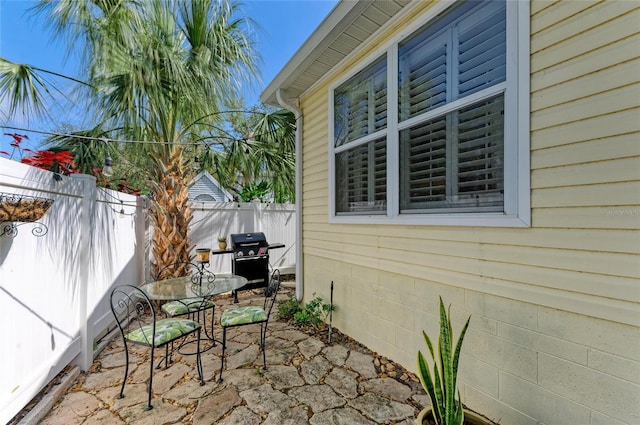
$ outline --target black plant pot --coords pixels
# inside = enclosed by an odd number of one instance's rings
[[[472,411],[464,408],[464,425],[491,425],[494,423]],[[432,409],[431,407],[427,407],[420,412],[416,420],[416,425],[425,425],[433,423]]]

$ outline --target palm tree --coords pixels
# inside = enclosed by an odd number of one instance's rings
[[[222,143],[219,149],[210,151],[202,162],[202,167],[208,169],[223,186],[234,192],[239,200],[252,200],[243,198],[242,193],[251,191],[247,189],[261,185],[267,185],[275,203],[295,201],[295,115],[287,110],[276,110],[263,106],[250,109],[229,111],[226,128],[213,127],[211,131],[211,140],[229,140],[229,143]]]
[[[233,0],[69,0],[41,0],[35,11],[44,13],[56,34],[66,36],[69,47],[84,45],[84,60],[87,84],[78,88],[96,104],[96,126],[110,138],[152,142],[129,144],[111,149],[127,150],[129,154],[147,156],[152,164],[147,170],[152,192],[151,215],[155,225],[153,247],[155,273],[167,264],[189,260],[193,248],[187,234],[192,215],[187,191],[192,172],[185,162],[186,151],[207,136],[210,124],[219,121],[221,108],[235,98],[241,85],[255,76],[258,56],[248,32],[251,22],[245,18],[238,18],[238,4]],[[15,92],[24,100],[34,100],[27,90]],[[18,75],[13,75],[17,87]]]

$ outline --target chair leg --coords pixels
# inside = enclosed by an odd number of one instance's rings
[[[217,345],[216,343],[214,331],[215,313],[215,304],[211,309],[211,316],[212,314],[211,321],[211,326],[210,330],[211,332],[211,336],[208,338],[212,341],[212,345],[215,347]]]
[[[150,410],[154,407],[151,405],[152,393],[152,385],[153,373],[154,351],[154,347],[153,345],[151,346],[150,371],[149,385],[148,398],[148,404],[145,410]]]
[[[197,335],[197,343],[196,356],[197,356],[196,360],[197,369],[200,381],[200,385],[202,386],[205,384],[203,376],[203,371],[201,357],[200,346],[201,336],[201,332],[202,331],[198,330]]]
[[[260,343],[262,351],[263,357],[263,369],[265,370],[267,369],[266,362],[266,351],[265,347],[266,333],[266,323],[260,325],[261,329],[260,336]]]
[[[226,343],[226,327],[223,327],[222,351],[221,360],[220,374],[218,382],[220,382],[219,383],[223,381],[222,377],[222,373],[224,368],[225,353]]]
[[[124,343],[125,353],[125,372],[120,392],[119,398],[123,398],[124,396],[124,390],[128,373],[129,365],[129,361],[128,346],[125,339]]]
[[[202,322],[200,322],[200,312],[198,312],[198,323],[205,323],[203,327],[205,331],[205,335],[212,343],[214,347],[217,345],[215,338],[214,330],[215,312],[215,305],[211,308],[212,314],[211,312],[212,317],[211,318],[210,329],[207,329],[206,322],[206,310],[202,310],[203,317]]]

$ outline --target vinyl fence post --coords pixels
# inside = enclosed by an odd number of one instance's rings
[[[263,204],[257,199],[253,199],[252,203],[254,214],[253,232],[264,232],[263,227],[264,229],[264,224],[262,219],[263,217]]]
[[[79,212],[80,220],[78,250],[78,263],[77,261],[78,272],[77,276],[79,300],[78,315],[79,313],[80,350],[77,362],[82,371],[88,371],[92,364],[93,360],[93,329],[90,328],[88,306],[88,297],[89,273],[91,261],[92,228],[91,224],[94,219],[94,207],[96,200],[96,181],[95,177],[87,175],[72,175],[73,178],[82,181],[82,194],[81,207]]]

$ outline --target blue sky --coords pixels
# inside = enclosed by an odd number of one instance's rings
[[[256,102],[262,90],[274,77],[330,12],[338,1],[332,0],[244,0],[242,8],[246,15],[252,18],[262,28],[258,33],[258,50],[262,55],[262,81],[246,94],[248,106]],[[48,31],[43,23],[29,15],[28,10],[35,2],[31,0],[0,0],[0,55],[10,61],[29,64],[66,75],[75,75],[77,68],[77,58],[66,56],[66,47],[60,42],[54,42]],[[56,122],[34,122],[33,120],[17,119],[13,123],[1,123],[47,131],[56,128]],[[9,137],[3,135],[6,129],[0,129],[0,150],[8,150]],[[28,147],[35,148],[41,136],[27,133],[31,141],[26,143]],[[64,115],[63,111],[55,116]]]

